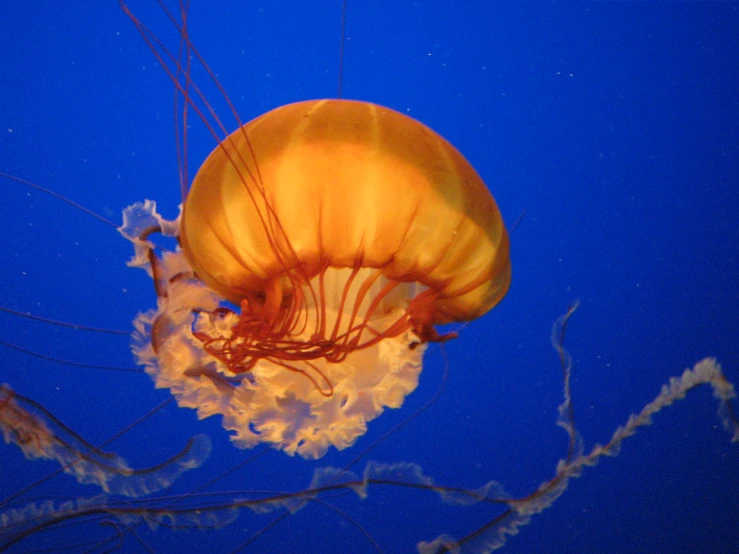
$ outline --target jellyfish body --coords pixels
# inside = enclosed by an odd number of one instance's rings
[[[401,282],[417,282],[431,290],[433,297],[410,303],[410,310],[426,325],[468,320],[484,314],[504,296],[510,281],[508,238],[498,207],[481,178],[459,152],[441,136],[419,122],[390,109],[364,102],[337,100],[297,102],[266,113],[234,133],[213,152],[197,174],[185,205],[181,239],[187,256],[200,279],[237,305],[256,291],[266,291],[275,280],[284,297],[291,295],[296,280],[314,278],[327,268],[379,268],[384,278]]]
[[[186,200],[180,223],[161,220],[152,204],[138,205],[127,212],[122,232],[138,245],[134,265],[148,268],[157,283],[159,310],[138,317],[135,352],[159,386],[171,389],[181,405],[196,408],[202,418],[220,412],[237,445],[245,448],[264,441],[291,454],[317,459],[331,446],[346,448],[366,431],[366,425],[387,407],[398,408],[417,385],[425,342],[441,339],[433,325],[478,318],[501,300],[511,283],[508,237],[495,201],[474,169],[450,143],[421,123],[392,110],[361,101],[319,100],[282,106],[246,124],[220,143],[198,172]],[[183,251],[156,258],[148,241],[138,239],[142,230],[153,226],[179,238]],[[240,307],[240,312],[224,306],[224,299]]]

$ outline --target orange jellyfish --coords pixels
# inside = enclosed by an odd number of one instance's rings
[[[310,459],[351,445],[387,407],[399,407],[417,384],[425,344],[455,336],[436,333],[436,324],[469,320],[491,309],[506,294],[510,279],[508,240],[496,204],[472,168],[455,149],[423,125],[384,108],[358,102],[320,101],[285,106],[265,115],[222,140],[199,174],[178,221],[163,220],[151,201],[128,208],[121,232],[136,245],[131,265],[147,269],[154,280],[159,306],[136,319],[135,353],[160,388],[170,389],[180,405],[197,409],[200,416],[219,415],[239,447],[263,444]],[[111,538],[134,540],[142,523],[173,529],[215,529],[233,521],[237,510],[247,508],[257,513],[292,512],[310,504],[325,505],[352,490],[362,498],[382,488],[439,494],[445,506],[503,510],[476,523],[459,509],[466,531],[418,543],[420,552],[491,551],[559,498],[570,480],[603,457],[616,455],[623,441],[649,422],[653,415],[701,384],[711,384],[720,403],[722,419],[737,442],[739,427],[729,402],[735,394],[715,361],[707,358],[675,379],[601,445],[585,449],[575,429],[570,391],[570,362],[561,342],[571,311],[561,321],[554,341],[564,371],[564,396],[557,422],[568,432],[569,446],[552,477],[524,496],[508,495],[493,481],[474,489],[434,481],[413,463],[384,464],[368,461],[361,476],[349,471],[367,450],[342,469],[318,467],[308,487],[294,492],[281,482],[278,491],[252,490],[222,490],[205,497],[200,491],[226,474],[179,495],[167,490],[174,478],[204,461],[207,443],[196,437],[180,454],[151,468],[133,471],[124,459],[84,441],[37,403],[0,387],[0,431],[29,458],[54,458],[65,472],[110,494],[55,502],[57,494],[18,508],[37,483],[6,499],[10,508],[0,513],[0,548],[40,549],[24,540],[84,524],[84,541],[69,548],[110,549]],[[435,520],[421,505],[394,502],[377,501],[384,529],[400,511],[417,520]],[[148,238],[156,231],[179,239],[182,251],[160,252]],[[374,547],[375,541],[351,517],[337,509],[342,524],[353,524]],[[236,549],[244,549],[264,531],[249,531],[239,525],[236,534],[252,536]],[[90,538],[92,527],[112,533],[99,543]],[[207,550],[216,550],[214,538],[207,538]],[[194,550],[192,533],[184,541]],[[282,520],[278,515],[265,530]]]
[[[155,280],[159,308],[137,317],[133,351],[160,388],[170,388],[180,406],[195,408],[200,418],[220,414],[236,445],[245,448],[261,443],[310,459],[321,458],[331,446],[343,450],[366,432],[367,424],[388,408],[398,408],[417,385],[425,342],[449,339],[454,334],[438,335],[435,325],[478,318],[498,303],[509,288],[511,273],[508,236],[495,200],[473,168],[453,146],[428,127],[398,112],[363,101],[317,100],[282,106],[248,123],[226,138],[208,157],[195,178],[178,222],[167,222],[158,215],[153,201],[135,205],[125,212],[122,233],[137,245],[131,265],[147,269]],[[154,229],[179,239],[182,250],[157,257],[146,237]]]

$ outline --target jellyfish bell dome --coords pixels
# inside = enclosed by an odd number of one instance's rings
[[[179,226],[162,220],[152,207],[141,207],[130,230],[155,225],[177,236],[183,251],[152,258],[150,248],[138,242],[139,266],[147,268],[158,283],[159,307],[139,320],[137,354],[159,387],[170,388],[181,405],[196,408],[201,418],[220,413],[237,446],[249,447],[261,442],[309,458],[321,457],[329,447],[346,448],[366,431],[366,425],[387,407],[398,408],[417,385],[425,342],[442,339],[433,326],[478,318],[498,303],[508,290],[511,273],[508,236],[498,208],[487,187],[463,155],[437,133],[410,117],[372,103],[333,99],[302,102],[279,107],[247,123],[223,140],[203,163],[186,198]],[[228,308],[224,299],[240,309]]]
[[[434,291],[427,325],[478,318],[501,300],[510,282],[508,239],[497,205],[481,178],[465,159],[449,142],[421,123],[393,110],[365,102],[335,99],[301,102],[280,107],[251,121],[228,137],[205,161],[194,180],[185,205],[181,229],[182,249],[200,278],[236,305],[256,291],[266,291],[271,280],[279,280],[283,295],[290,295],[295,275],[310,279],[329,268],[378,268],[386,279],[402,282],[417,282]]]

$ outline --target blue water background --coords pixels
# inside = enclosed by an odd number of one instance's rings
[[[487,182],[509,226],[526,210],[512,237],[513,283],[504,302],[445,346],[450,377],[437,404],[374,450],[370,459],[417,462],[439,483],[473,488],[495,478],[513,495],[526,495],[551,476],[566,451],[566,434],[554,425],[563,381],[549,338],[552,324],[576,298],[581,302],[566,339],[574,361],[572,388],[577,425],[587,445],[607,441],[614,429],[656,395],[664,381],[706,356],[717,356],[730,379],[739,384],[739,2],[711,2],[355,2],[348,2],[344,96],[387,105],[423,121],[459,147]],[[0,22],[0,170],[43,185],[118,223],[122,207],[146,198],[157,200],[165,216],[176,216],[179,197],[173,131],[173,87],[115,1],[6,3]],[[709,390],[698,390],[627,442],[620,455],[584,472],[558,502],[507,543],[508,552],[739,552],[739,449],[722,428]],[[145,273],[125,267],[131,248],[113,229],[53,199],[3,179],[0,225],[0,305],[68,322],[127,330],[137,312],[154,306],[155,297]],[[189,17],[190,34],[245,121],[289,101],[336,96],[341,2],[194,2]],[[142,375],[69,367],[3,348],[0,352],[0,381],[35,399],[92,442],[99,443],[168,397]],[[405,552],[445,531],[459,537],[496,515],[495,508],[441,506],[434,494],[372,489],[364,502],[349,496],[334,500],[389,552]],[[216,419],[197,422],[194,412],[170,406],[112,446],[135,466],[151,465],[176,452],[192,434],[206,432],[215,443],[212,458],[172,489],[182,494],[251,454],[233,449]],[[74,331],[0,314],[1,339],[54,357],[86,363],[133,367],[126,338]],[[339,514],[312,504],[253,541],[248,552],[373,552],[372,544]],[[137,531],[155,552],[230,551],[272,520],[244,511],[238,521],[216,532]],[[217,485],[220,490],[299,489],[309,484],[313,464],[272,452]],[[352,450],[328,456],[317,465],[340,465],[430,399],[441,384],[444,363],[439,346],[431,346],[420,386],[402,409],[382,415]],[[55,470],[53,462],[26,462],[15,447],[1,445],[1,496]],[[110,529],[88,524],[30,538],[16,547],[18,552],[110,534]],[[131,6],[172,49],[178,38],[153,2],[140,0]],[[75,498],[99,492],[58,476],[29,495]],[[189,134],[191,167],[196,168],[215,143],[195,117]],[[228,110],[201,70],[194,75],[222,116]],[[129,535],[122,552],[144,549]]]

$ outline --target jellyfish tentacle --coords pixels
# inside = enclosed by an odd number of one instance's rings
[[[7,385],[0,385],[0,426],[6,443],[16,444],[27,459],[53,459],[60,463],[64,472],[74,476],[81,484],[93,484],[99,486],[104,492],[131,497],[143,496],[168,487],[185,471],[199,467],[210,453],[210,440],[204,435],[193,436],[184,449],[170,459],[151,467],[143,469],[131,469],[126,461],[119,456],[96,448],[57,419],[38,403],[16,393]]]
[[[569,439],[566,457],[558,462],[554,477],[540,484],[536,491],[522,498],[511,498],[499,492],[496,497],[490,499],[486,493],[478,497],[480,501],[504,503],[508,508],[489,522],[460,539],[444,534],[429,542],[423,541],[418,544],[418,551],[422,554],[440,554],[446,552],[455,552],[464,547],[476,552],[491,552],[502,547],[510,536],[514,535],[531,521],[531,517],[547,509],[566,491],[570,479],[580,477],[585,467],[595,466],[601,458],[617,456],[624,441],[635,434],[642,427],[651,424],[653,416],[665,408],[684,398],[693,389],[702,385],[710,386],[719,404],[718,415],[727,431],[731,434],[731,443],[739,442],[739,422],[730,403],[737,396],[733,386],[725,377],[720,366],[714,358],[705,358],[683,372],[679,377],[673,377],[663,386],[658,395],[637,414],[631,414],[625,423],[617,428],[606,445],[596,444],[586,453],[582,439],[576,429],[570,387],[572,368],[572,358],[564,347],[564,340],[568,322],[579,305],[576,301],[555,324],[552,333],[552,344],[558,354],[563,376],[563,402],[559,405],[557,424],[567,432]],[[461,498],[475,498],[475,496],[464,493]]]

